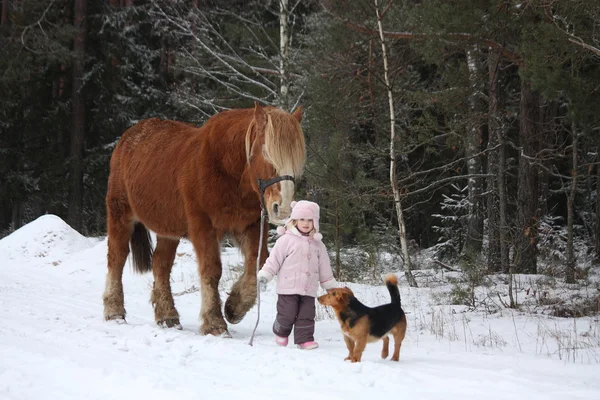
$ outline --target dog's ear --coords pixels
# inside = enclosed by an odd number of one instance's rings
[[[349,302],[350,297],[352,293],[349,289],[345,288],[344,289],[338,290],[336,292],[336,300],[341,303],[344,304],[348,304]]]
[[[341,290],[337,289],[331,291],[331,294],[335,299],[338,303],[341,302],[342,302],[343,294]]]

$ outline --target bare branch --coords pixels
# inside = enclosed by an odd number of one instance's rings
[[[224,49],[219,49],[212,43],[208,43],[192,29],[186,18],[177,18],[169,15],[160,5],[156,4],[150,14],[159,17],[173,28],[175,32],[183,37],[189,38],[214,59],[223,70],[210,69],[187,49],[183,49],[188,58],[195,63],[194,68],[185,68],[186,72],[206,77],[222,85],[235,94],[245,98],[270,104],[274,104],[264,98],[260,98],[235,83],[250,85],[264,90],[271,99],[278,99],[277,84],[266,78],[264,74],[278,75],[278,73],[267,68],[257,67],[250,64],[233,48],[204,14],[198,10],[197,17],[201,19],[199,24],[205,32],[211,35]]]
[[[25,36],[28,30],[32,28],[37,25],[45,36],[47,35],[43,28],[41,23],[45,20],[46,15],[51,8],[55,2],[55,0],[52,0],[48,5],[38,20],[34,23],[26,26],[21,34],[21,45],[29,51],[35,54],[44,54],[41,52],[39,52],[27,46],[25,42]]]
[[[454,269],[440,261],[434,259],[433,262],[439,265],[443,268],[449,271],[456,272],[458,271]]]
[[[454,176],[443,178],[432,183],[425,187],[403,194],[403,197],[407,198],[413,195],[418,194],[431,190],[436,187],[458,180],[462,180],[467,179],[473,177],[477,177],[486,178],[495,175],[485,174],[473,174],[471,175],[466,175]]]
[[[597,48],[585,43],[580,39],[577,40],[573,38],[569,38],[568,41],[572,43],[576,44],[584,48],[593,52],[596,56],[600,57],[600,49]]]
[[[505,58],[519,65],[523,63],[519,54],[508,49],[501,44],[490,39],[482,38],[466,33],[451,33],[429,34],[419,34],[411,32],[394,32],[384,31],[382,35],[388,38],[421,41],[431,39],[444,39],[450,41],[476,43],[483,45],[497,52]],[[324,6],[324,9],[331,15],[342,22],[346,26],[354,31],[370,35],[378,35],[378,31],[353,22],[346,18],[337,15]]]

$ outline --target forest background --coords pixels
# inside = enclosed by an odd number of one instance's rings
[[[45,213],[58,215],[79,232],[89,236],[105,234],[105,196],[110,154],[122,133],[138,120],[151,117],[180,120],[199,125],[221,110],[252,106],[254,101],[291,110],[303,105],[308,157],[305,173],[297,188],[296,198],[316,201],[322,205],[322,229],[338,279],[360,279],[377,274],[383,260],[407,272],[423,267],[415,255],[427,248],[438,266],[458,265],[475,284],[482,275],[543,273],[570,282],[584,281],[600,255],[600,0],[473,1],[469,0],[231,0],[213,1],[191,0],[0,0],[0,238]]]

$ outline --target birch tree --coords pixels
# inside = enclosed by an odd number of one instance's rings
[[[289,47],[290,41],[288,21],[289,11],[289,0],[279,0],[280,10],[279,17],[280,15],[280,53],[279,57],[280,61],[279,64],[280,86],[280,107],[285,110],[290,110],[289,97]]]
[[[401,202],[401,198],[396,175],[396,151],[395,146],[398,139],[396,136],[396,122],[392,87],[389,76],[389,71],[387,50],[387,46],[385,40],[383,26],[383,19],[385,15],[385,11],[380,11],[380,0],[374,0],[377,23],[381,45],[384,73],[384,80],[388,98],[390,118],[390,181],[393,194],[395,208],[397,216],[399,237],[401,245],[401,249],[404,261],[404,270],[406,279],[411,287],[417,287],[417,283],[412,273],[410,256],[408,252],[408,247],[406,237],[406,230]],[[392,1],[390,0],[386,9],[388,9]]]
[[[483,179],[480,177],[481,173],[481,158],[480,153],[482,140],[481,131],[479,99],[482,95],[479,78],[480,69],[479,50],[476,45],[466,52],[470,91],[469,105],[470,113],[470,121],[467,134],[465,140],[465,154],[467,158],[467,171],[469,175],[468,182],[468,196],[469,204],[467,230],[465,242],[463,250],[463,260],[469,263],[473,263],[480,256],[483,240],[483,199],[482,195],[483,191]]]

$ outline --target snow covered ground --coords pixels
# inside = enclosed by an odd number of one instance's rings
[[[256,306],[239,325],[230,325],[231,339],[199,336],[199,296],[194,255],[190,244],[184,241],[180,246],[172,276],[172,286],[184,330],[165,329],[155,326],[149,293],[152,282],[151,274],[139,276],[126,267],[124,285],[128,324],[103,321],[102,295],[106,270],[106,238],[84,238],[55,216],[43,216],[0,241],[0,399],[173,399],[226,398],[263,399],[277,396],[288,399],[368,399],[372,395],[406,399],[600,399],[600,322],[595,318],[561,319],[507,311],[492,314],[465,311],[464,307],[436,304],[435,289],[401,287],[402,302],[408,317],[409,328],[398,363],[380,359],[381,343],[368,344],[361,364],[345,363],[346,350],[338,325],[328,310],[319,306],[316,336],[321,348],[311,351],[276,347],[271,331],[276,299],[273,283],[261,297],[261,317],[253,347],[248,344],[257,317]],[[223,249],[224,275],[221,287],[222,299],[239,271],[241,259],[236,249]],[[370,306],[388,301],[388,294],[383,286],[349,284],[361,300]]]

